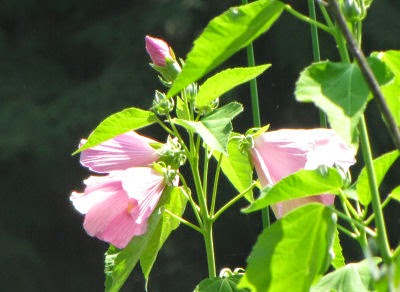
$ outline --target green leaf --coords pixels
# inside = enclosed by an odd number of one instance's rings
[[[385,63],[394,74],[395,78],[392,82],[382,87],[382,91],[389,108],[398,126],[400,126],[400,51],[390,50],[392,51],[381,52],[372,54]]]
[[[330,251],[332,247],[336,224],[335,217],[329,209],[323,205],[313,203],[301,207],[288,214],[264,230],[257,240],[250,255],[247,260],[248,264],[245,274],[239,283],[237,288],[249,288],[253,291],[265,291],[278,292],[282,291],[299,292],[309,291],[310,286],[317,277],[325,273],[329,265],[330,259]]]
[[[384,177],[391,166],[396,160],[399,156],[399,150],[394,150],[378,157],[373,162],[377,184],[380,185]],[[357,193],[360,203],[366,206],[371,202],[371,194],[367,172],[365,166],[361,171],[358,178],[356,185]]]
[[[242,211],[248,213],[256,211],[278,202],[289,200],[297,198],[323,194],[335,194],[340,190],[343,184],[343,179],[339,172],[334,168],[327,168],[322,171],[318,169],[316,170],[300,170],[284,178],[271,187],[264,189],[259,198],[247,208]]]
[[[188,113],[185,108],[185,102],[179,97],[177,97],[176,106],[176,114],[179,119],[181,119],[185,120],[189,119],[189,117]]]
[[[400,185],[398,186],[394,189],[393,189],[389,195],[398,201],[400,201]]]
[[[176,187],[169,187],[164,193],[157,207],[148,220],[147,232],[141,236],[134,237],[127,247],[121,250],[111,246],[106,253],[105,258],[105,274],[106,278],[105,285],[105,291],[109,292],[118,291],[123,285],[133,269],[139,260],[141,264],[144,275],[147,281],[151,269],[153,265],[158,252],[162,245],[170,234],[179,224],[178,220],[173,217],[163,210],[167,209],[179,216],[183,213],[186,203],[186,198],[182,195],[183,189]]]
[[[371,259],[368,259],[361,262],[349,264],[337,270],[326,275],[319,281],[317,285],[313,286],[310,291],[313,292],[325,292],[329,291],[342,292],[365,292],[374,291],[373,284],[374,280],[371,271],[371,265],[375,266],[375,262]]]
[[[283,10],[284,5],[280,1],[272,0],[259,0],[246,5],[231,8],[227,11],[213,19],[209,23],[198,39],[195,40],[194,45],[187,57],[183,69],[176,79],[168,93],[169,97],[173,96],[185,88],[189,84],[198,80],[213,69],[226,60],[235,53],[249,44],[263,33],[268,30],[279,17]]]
[[[198,122],[189,121],[180,119],[174,119],[173,122],[184,127],[186,127],[200,135],[204,142],[210,149],[219,151],[224,154],[227,154],[227,146],[230,134],[232,131],[232,127],[231,120],[241,112],[244,110],[241,104],[233,102],[224,106],[213,111],[209,114],[205,116]]]
[[[89,136],[86,143],[76,151],[72,154],[77,154],[84,150],[88,149],[97,145],[114,137],[127,132],[131,130],[135,130],[152,124],[158,120],[156,115],[154,113],[137,108],[128,108],[124,110],[109,116],[101,122]]]
[[[151,237],[146,247],[142,253],[140,257],[140,263],[143,274],[147,282],[152,268],[154,264],[159,251],[170,234],[174,230],[180,225],[180,221],[165,212],[162,217],[161,221],[157,226],[156,230],[150,235]],[[185,209],[187,201],[184,191],[182,187],[176,187],[172,188],[169,188],[170,192],[168,195],[170,201],[163,204],[163,209],[166,209],[177,216],[181,217]]]
[[[233,275],[231,276],[222,278],[218,277],[211,278],[205,279],[199,283],[196,287],[194,291],[195,292],[245,292],[249,290],[245,289],[238,289],[236,286],[239,281],[241,277],[241,275]]]
[[[207,106],[217,98],[218,98],[223,94],[237,86],[250,80],[255,78],[259,75],[263,73],[271,65],[269,64],[253,67],[239,68],[227,69],[207,79],[200,87],[195,101],[198,108]]]
[[[370,91],[357,64],[345,63],[335,63],[326,61],[313,64],[305,69],[301,74],[299,80],[297,81],[295,93],[297,101],[304,102],[312,102],[327,114],[330,125],[346,142],[354,144],[357,141],[356,128],[361,117],[366,107]],[[386,66],[377,58],[371,57],[367,59],[380,84],[383,84],[391,80],[393,76]]]
[[[342,249],[340,241],[339,233],[337,229],[335,231],[335,236],[334,240],[333,247],[334,256],[332,260],[332,266],[336,269],[338,269],[344,266],[345,266],[345,261],[344,257],[342,253]]]
[[[253,168],[248,156],[242,153],[239,149],[239,134],[231,134],[228,144],[228,153],[222,156],[221,169],[225,175],[240,194],[241,193],[246,190],[252,183],[253,172]],[[254,201],[253,200],[252,192],[250,192],[244,196],[250,202]],[[214,150],[213,155],[218,161],[220,158],[221,153]]]

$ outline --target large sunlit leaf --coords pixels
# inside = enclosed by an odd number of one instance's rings
[[[270,64],[253,67],[227,69],[207,79],[200,87],[195,101],[198,108],[201,108],[208,105],[223,94],[237,86],[250,80],[256,77],[264,72],[270,65]]]
[[[228,151],[227,155],[223,154],[221,163],[221,167],[222,171],[239,193],[243,192],[250,186],[252,182],[253,172],[253,168],[248,156],[239,150],[239,134],[233,134],[229,140],[228,145]],[[249,192],[245,197],[249,202],[253,201],[252,192]],[[221,153],[216,151],[213,152],[214,157],[218,160],[221,158]]]
[[[371,272],[371,265],[375,266],[376,264],[373,259],[368,259],[361,262],[349,264],[339,269],[324,276],[316,285],[311,288],[310,292],[325,292],[329,291],[342,292],[365,292],[374,291],[373,282],[374,281],[373,276]]]
[[[297,198],[323,194],[335,194],[340,190],[343,184],[343,180],[341,174],[334,168],[324,168],[323,170],[319,169],[315,170],[301,170],[290,175],[284,178],[271,187],[267,187],[261,194],[259,198],[252,203],[249,207],[243,210],[243,212],[248,213],[263,209],[269,205],[279,202]]]
[[[383,61],[389,68],[394,74],[395,77],[392,82],[382,87],[382,91],[389,108],[398,126],[400,127],[400,51],[391,50],[389,51],[376,53],[372,54],[377,57]]]
[[[173,84],[172,88],[168,91],[168,96],[173,96],[185,88],[189,84],[198,80],[213,69],[226,60],[240,49],[245,47],[255,39],[270,28],[274,22],[278,19],[283,10],[283,3],[276,0],[259,0],[246,5],[231,8],[219,16],[211,20],[203,32],[195,41],[192,49],[189,53],[185,61],[185,65]]]
[[[102,121],[95,129],[88,138],[86,143],[76,151],[72,154],[76,154],[84,150],[88,149],[97,145],[114,137],[127,132],[131,130],[135,130],[152,124],[157,121],[157,116],[153,112],[147,111],[137,108],[128,108],[122,111],[111,115]]]
[[[305,69],[301,74],[296,86],[295,94],[298,101],[303,102],[312,102],[323,111],[327,114],[328,119],[331,126],[346,142],[356,144],[356,128],[361,116],[365,110],[370,92],[367,84],[357,64],[345,63],[335,63],[326,61],[313,64]],[[390,81],[394,76],[387,67],[378,58],[370,57],[368,61],[379,83],[384,84]]]
[[[374,160],[373,162],[377,184],[379,186],[387,172],[391,166],[396,160],[399,156],[399,150],[395,150],[382,155]],[[365,166],[360,173],[356,184],[356,188],[359,201],[365,206],[371,202],[371,194],[367,172]]]
[[[244,289],[240,289],[236,287],[236,286],[239,281],[241,277],[241,275],[232,275],[232,276],[220,278],[220,277],[209,278],[202,281],[196,287],[194,291],[195,292],[245,292],[250,290]]]
[[[182,189],[174,187],[166,190],[161,199],[158,206],[154,212],[150,217],[148,222],[147,231],[144,235],[135,237],[125,248],[121,250],[111,245],[105,255],[105,274],[106,278],[105,285],[105,291],[109,292],[118,291],[123,285],[133,269],[140,259],[141,266],[145,277],[147,280],[152,267],[159,250],[172,231],[179,225],[179,221],[164,211],[166,209],[179,216],[183,213],[186,205],[186,198],[182,194]]]
[[[204,142],[212,150],[216,150],[222,153],[227,155],[227,146],[230,135],[232,131],[232,126],[231,122],[233,118],[243,111],[243,108],[241,104],[233,102],[213,111],[209,114],[205,116],[198,122],[189,121],[180,119],[174,119],[174,123],[178,124],[184,127],[186,127],[200,135]]]
[[[331,211],[323,205],[314,203],[303,206],[288,214],[264,230],[257,240],[250,255],[247,260],[248,264],[245,275],[242,278],[238,285],[239,288],[249,288],[253,291],[265,292],[263,291],[276,292],[286,291],[295,292],[300,292],[309,291],[310,287],[315,279],[327,271],[330,261],[330,251],[332,247],[336,224],[335,218]]]

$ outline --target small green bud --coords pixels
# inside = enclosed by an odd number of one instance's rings
[[[252,149],[254,146],[254,141],[252,135],[245,135],[247,136],[242,135],[240,138],[239,143],[239,150],[242,154],[246,154],[249,153],[250,149]]]
[[[172,98],[168,98],[165,94],[161,92],[156,90],[153,102],[152,108],[151,108],[156,114],[161,115],[165,115],[172,111],[174,107],[174,102]]]
[[[360,21],[365,17],[365,13],[364,2],[362,3],[360,2],[365,0],[344,0],[342,5],[342,9],[344,14],[347,21],[352,22],[356,21]]]

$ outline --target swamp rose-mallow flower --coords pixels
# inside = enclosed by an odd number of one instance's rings
[[[151,165],[161,157],[149,144],[158,142],[131,131],[118,136],[102,143],[81,153],[81,164],[94,172],[109,174],[102,176],[92,176],[85,180],[86,187],[83,193],[73,192],[70,198],[75,208],[81,213],[86,215],[84,221],[84,228],[88,234],[114,245],[119,248],[124,248],[134,236],[145,234],[147,227],[147,220],[154,210],[162,194],[165,185],[165,178],[163,174],[153,169]],[[82,145],[87,141],[83,139],[80,144]]]
[[[145,233],[147,229],[147,222],[149,217],[153,212],[163,192],[165,185],[164,175],[150,167],[135,167],[121,171],[113,172],[106,176],[92,176],[84,181],[86,187],[83,193],[73,192],[70,198],[75,208],[82,214],[86,214],[83,225],[86,232],[90,235],[106,242],[110,243],[119,248],[124,248],[131,240],[135,236],[141,235]]]
[[[274,184],[283,178],[301,169],[312,170],[316,169],[321,165],[329,167],[337,166],[347,173],[350,166],[355,163],[354,150],[349,146],[331,129],[281,129],[283,130],[272,131],[264,133],[254,138],[254,146],[251,150],[251,156],[259,179],[263,187]],[[320,195],[290,200],[281,202],[271,206],[277,218],[280,218],[293,209],[310,202],[318,202],[328,205],[333,204],[335,196],[328,194],[322,194]]]
[[[140,135],[133,131],[128,132],[106,141],[92,148],[82,151],[80,158],[81,164],[94,172],[101,173],[106,173],[113,171],[122,170],[137,166],[146,166],[151,164],[157,160],[160,156],[155,149],[150,146],[151,143],[158,143],[158,142],[144,136]],[[86,139],[81,139],[80,146],[86,143]]]
[[[163,40],[158,38],[147,36],[145,37],[146,49],[154,65],[162,67],[166,66],[166,59],[174,60],[172,59],[174,59],[171,53],[171,50],[168,44]]]

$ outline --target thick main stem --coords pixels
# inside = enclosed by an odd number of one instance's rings
[[[371,201],[373,209],[375,216],[375,223],[377,231],[377,238],[382,258],[385,263],[388,264],[391,262],[391,254],[390,249],[388,243],[388,239],[385,224],[383,213],[381,207],[381,203],[373,163],[373,158],[372,158],[366,123],[364,117],[362,117],[359,126],[361,147],[367,173],[368,177],[369,185],[371,192]]]
[[[213,222],[209,219],[203,226],[203,237],[206,249],[207,261],[209,278],[216,277],[216,273],[215,256],[214,252],[213,233]]]

